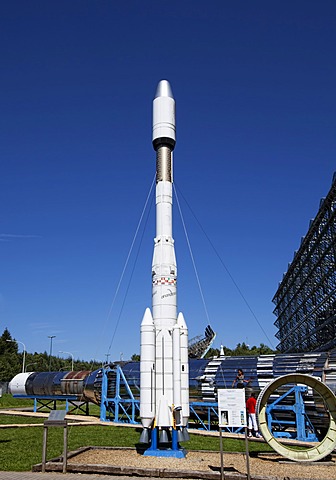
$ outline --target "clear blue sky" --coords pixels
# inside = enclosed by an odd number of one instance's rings
[[[151,1],[11,0],[0,5],[1,106],[0,146],[1,150],[0,303],[0,331],[7,327],[16,339],[24,342],[29,352],[49,350],[49,335],[54,335],[53,354],[63,349],[80,358],[103,360],[110,347],[111,359],[127,358],[140,351],[139,328],[145,308],[151,304],[151,266],[155,219],[152,207],[141,245],[137,241],[110,316],[109,312],[155,170],[155,153],[151,144],[152,101],[159,79],[169,79],[176,99],[177,139],[174,160],[174,177],[211,324],[217,335],[216,345],[234,346],[239,342],[276,344],[272,298],[287,266],[318,209],[320,198],[328,193],[335,168],[336,78],[336,1],[312,1]],[[188,324],[191,338],[204,332],[207,321],[178,211],[174,210],[174,234],[178,267],[178,302]],[[184,202],[185,198],[267,335],[261,329]]]

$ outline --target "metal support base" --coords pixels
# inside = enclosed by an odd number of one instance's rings
[[[183,450],[185,449],[176,450],[168,449],[164,450],[160,449],[153,449],[153,450],[150,448],[145,451],[143,455],[145,456],[160,457],[181,458],[185,458],[187,453]]]
[[[186,451],[182,448],[180,448],[177,439],[178,433],[176,429],[171,429],[171,435],[172,437],[171,442],[164,443],[162,446],[158,447],[158,438],[159,430],[157,427],[151,430],[151,446],[144,452],[144,456],[176,458],[186,458]]]

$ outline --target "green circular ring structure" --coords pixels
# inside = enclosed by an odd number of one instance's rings
[[[278,378],[273,381],[262,390],[257,400],[258,423],[260,431],[267,443],[278,453],[291,460],[304,462],[305,461],[316,461],[322,459],[333,451],[336,447],[336,398],[333,392],[324,384],[316,378],[309,375],[301,374],[289,374]],[[278,388],[287,384],[303,384],[308,386],[315,390],[323,399],[329,412],[330,420],[329,428],[323,440],[313,447],[305,450],[294,450],[281,443],[273,436],[268,428],[266,414],[267,403],[271,395]]]

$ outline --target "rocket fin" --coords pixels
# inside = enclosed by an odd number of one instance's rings
[[[171,409],[168,405],[167,400],[165,396],[161,396],[159,402],[157,411],[156,420],[157,425],[169,427],[172,426],[172,414]]]

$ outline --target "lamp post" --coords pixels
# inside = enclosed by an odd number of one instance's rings
[[[26,352],[26,348],[24,343],[20,341],[7,339],[6,341],[8,342],[15,343],[21,343],[19,344],[23,345],[23,360],[22,369],[22,373],[25,372],[25,366]]]
[[[25,372],[27,372],[28,367],[32,365],[35,365],[39,362],[35,362],[27,364],[25,368]]]
[[[108,359],[111,354],[109,353],[104,354],[106,355],[106,363],[108,366]]]
[[[47,337],[50,338],[50,349],[49,364],[49,371],[51,371],[51,365],[52,349],[52,342],[53,338],[57,337],[55,335],[51,335]]]
[[[71,363],[71,370],[74,371],[74,357],[72,353],[71,352],[63,351],[59,351],[59,353],[68,354],[70,355],[72,360]]]

